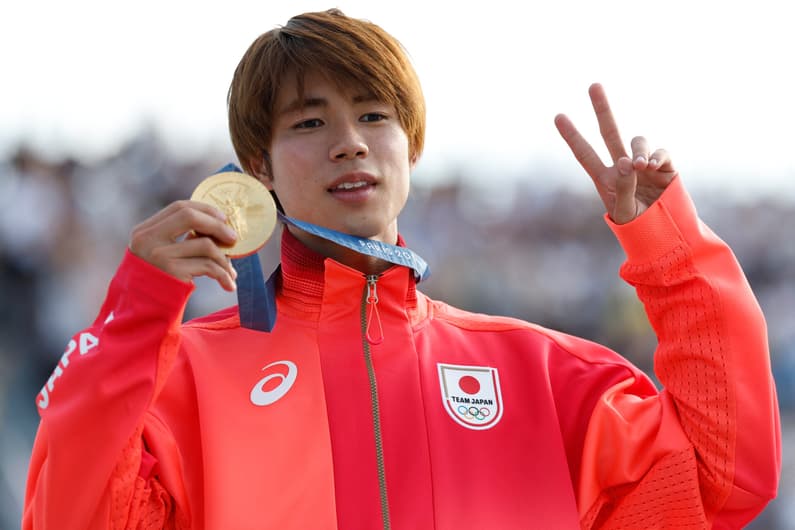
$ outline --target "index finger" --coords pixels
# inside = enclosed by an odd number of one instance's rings
[[[591,178],[595,179],[604,171],[605,167],[598,155],[589,143],[579,132],[569,118],[565,114],[560,114],[555,117],[555,124],[559,132],[568,145],[577,160]]]
[[[145,228],[159,223],[164,219],[172,215],[176,212],[184,208],[189,207],[197,209],[224,222],[226,221],[226,216],[223,212],[211,205],[197,201],[185,200],[179,200],[171,203],[140,223],[138,227]]]
[[[598,83],[595,83],[590,86],[589,91],[590,98],[599,124],[600,132],[605,142],[607,148],[613,161],[617,162],[619,158],[628,157],[612,112],[609,105],[606,94],[602,85]]]
[[[159,240],[175,241],[183,235],[190,232],[194,232],[211,237],[222,243],[233,243],[237,236],[233,229],[224,221],[225,217],[222,212],[212,206],[198,201],[186,200],[178,200],[137,226],[135,231],[155,234]]]

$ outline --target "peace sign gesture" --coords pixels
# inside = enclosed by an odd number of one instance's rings
[[[628,156],[618,130],[603,87],[597,83],[589,87],[589,93],[600,128],[601,133],[613,162],[613,166],[605,166],[592,147],[579,132],[567,116],[560,114],[555,117],[556,127],[569,146],[578,161],[592,179],[611,219],[618,224],[623,224],[633,220],[647,209],[661,194],[677,174],[665,149],[657,149],[651,155],[646,139],[641,136],[634,137],[631,143],[632,159]]]

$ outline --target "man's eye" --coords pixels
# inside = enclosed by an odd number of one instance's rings
[[[300,129],[307,129],[320,127],[324,123],[319,119],[308,119],[310,120],[305,120],[298,123],[293,128]]]
[[[373,112],[375,113],[368,113],[363,115],[360,119],[360,121],[367,122],[373,122],[380,121],[386,119],[386,117],[384,114]]]

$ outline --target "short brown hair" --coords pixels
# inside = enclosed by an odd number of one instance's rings
[[[394,37],[373,23],[348,17],[339,10],[332,9],[324,12],[307,13],[291,18],[286,25],[264,33],[252,43],[237,66],[228,93],[229,128],[232,142],[239,160],[247,172],[255,175],[262,161],[269,162],[268,150],[271,144],[275,101],[284,76],[291,74],[296,75],[299,97],[303,97],[303,79],[308,70],[318,71],[340,86],[360,88],[379,100],[395,107],[400,124],[408,136],[410,157],[415,160],[422,153],[425,130],[425,104],[419,81],[403,47]]]

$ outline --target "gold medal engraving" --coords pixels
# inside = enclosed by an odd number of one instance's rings
[[[275,227],[277,219],[275,204],[268,189],[260,181],[246,174],[235,172],[224,172],[210,176],[199,184],[191,196],[191,200],[207,203],[217,208],[227,216],[227,224],[237,232],[237,242],[231,247],[223,247],[224,253],[233,258],[240,258],[257,252],[269,239]]]

